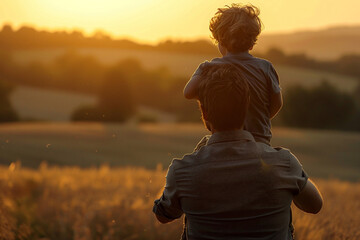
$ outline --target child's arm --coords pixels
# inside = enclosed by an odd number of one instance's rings
[[[270,94],[270,99],[269,114],[270,119],[274,118],[280,110],[283,104],[283,102],[280,85],[279,78],[279,77],[275,69],[271,63],[269,65],[269,72],[268,72],[271,83]]]
[[[200,77],[209,65],[209,63],[210,62],[206,61],[202,63],[201,63],[196,70],[190,79],[187,83],[184,89],[183,93],[185,98],[190,99],[195,99],[199,100],[199,86],[201,81],[201,77]]]
[[[185,97],[185,98],[190,99],[198,99],[198,91],[200,80],[199,76],[198,74],[194,74],[188,82],[185,87],[183,93]]]
[[[282,96],[281,92],[277,92],[279,93],[273,93],[270,98],[270,107],[269,111],[270,115],[270,119],[274,118],[280,110],[282,108],[283,102]]]

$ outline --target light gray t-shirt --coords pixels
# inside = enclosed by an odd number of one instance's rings
[[[254,57],[247,52],[233,54],[231,53],[221,58],[216,58],[212,60],[201,63],[191,78],[196,77],[201,74],[203,68],[209,64],[220,64],[229,63],[238,68],[241,73],[245,76],[248,81],[250,89],[250,104],[245,123],[245,129],[251,132],[257,141],[263,142],[269,144],[272,136],[271,129],[271,124],[269,115],[270,97],[273,94],[279,93],[281,89],[279,85],[279,78],[272,64],[266,60]]]
[[[290,222],[290,206],[294,196],[300,192],[307,182],[307,176],[298,160],[289,150],[281,148],[273,148],[263,143],[256,142],[248,131],[240,130],[239,131],[219,132],[212,135],[206,144],[192,154],[186,155],[181,159],[175,159],[169,167],[164,191],[162,197],[155,201],[153,212],[169,219],[180,218],[184,212],[187,218],[186,234],[189,240],[210,239],[218,240],[222,239],[267,240],[286,240],[291,239]]]

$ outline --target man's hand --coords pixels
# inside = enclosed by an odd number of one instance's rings
[[[155,214],[156,217],[158,221],[162,223],[163,224],[173,221],[173,219],[169,219],[163,216]]]

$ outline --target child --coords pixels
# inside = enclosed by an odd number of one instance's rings
[[[253,134],[256,141],[270,145],[270,141],[272,136],[270,120],[278,113],[282,106],[282,97],[280,89],[278,76],[274,68],[270,62],[264,59],[256,58],[249,54],[249,50],[251,50],[256,42],[257,38],[261,31],[261,22],[258,16],[260,11],[254,6],[248,5],[233,4],[224,8],[219,8],[215,16],[211,19],[209,28],[218,45],[219,50],[223,57],[214,59],[209,62],[207,61],[199,65],[199,66],[187,84],[184,89],[184,96],[189,99],[199,99],[198,90],[202,78],[201,76],[204,70],[214,65],[230,64],[236,67],[239,71],[248,81],[250,89],[250,104],[245,124],[245,129]]]
[[[219,8],[214,17],[211,19],[209,28],[212,33],[213,37],[218,44],[218,48],[223,57],[214,59],[209,62],[207,61],[199,65],[199,66],[184,88],[184,96],[188,99],[195,99],[199,100],[199,96],[198,92],[201,81],[206,81],[206,71],[213,65],[217,65],[230,64],[236,67],[248,82],[250,90],[250,103],[245,122],[244,130],[251,132],[257,142],[262,142],[269,145],[272,136],[270,120],[278,113],[282,106],[282,98],[278,75],[270,62],[263,59],[256,58],[249,54],[256,42],[257,38],[261,31],[261,21],[259,17],[259,9],[251,5],[245,5],[233,4],[229,7]],[[207,143],[209,136],[205,136],[197,145],[194,151],[198,150]],[[187,219],[184,217],[184,226],[182,239],[187,239],[186,234]],[[291,219],[288,227],[293,234],[293,227]]]

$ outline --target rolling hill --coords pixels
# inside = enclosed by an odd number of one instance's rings
[[[295,31],[291,33],[277,34],[267,34],[261,35],[255,48],[256,51],[263,52],[272,47],[275,47],[283,50],[287,53],[304,53],[312,58],[319,59],[335,59],[346,54],[360,54],[360,26],[339,26],[337,27],[333,27],[322,29],[315,31],[304,30],[302,31]]]

